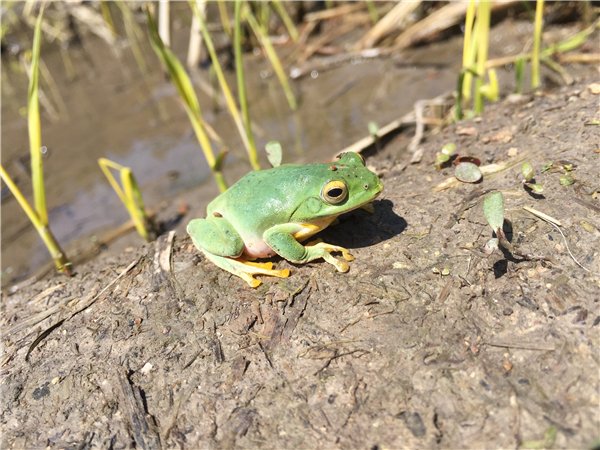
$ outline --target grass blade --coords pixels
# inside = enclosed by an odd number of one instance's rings
[[[485,64],[487,60],[491,11],[491,2],[487,0],[478,3],[476,37],[477,41],[477,78],[475,81],[474,107],[476,114],[481,114],[483,111],[483,95],[482,88],[484,83],[485,69]]]
[[[274,0],[271,3],[283,21],[293,42],[297,42],[299,38],[298,32],[292,20],[280,1]]]
[[[0,176],[17,200],[21,207],[25,212],[39,234],[50,253],[54,261],[58,271],[63,271],[69,276],[68,266],[71,265],[66,255],[62,250],[47,225],[43,223],[40,217],[29,204],[2,166],[0,166]]]
[[[191,122],[204,155],[220,190],[224,192],[227,188],[222,172],[216,165],[216,160],[203,123],[199,103],[191,82],[182,64],[169,48],[166,47],[159,36],[156,24],[149,10],[147,10],[147,18],[150,35],[151,44],[183,101],[184,107]]]
[[[232,33],[229,18],[227,11],[226,4],[226,2],[222,0],[218,0],[220,1],[217,1],[220,16],[224,31],[231,39]]]
[[[149,232],[152,231],[152,227],[148,219],[142,198],[140,189],[130,168],[125,167],[119,164],[104,158],[99,158],[98,163],[108,180],[111,186],[115,191],[129,213],[138,233],[149,243],[150,237]],[[111,168],[120,172],[122,188],[118,183],[111,170]]]
[[[244,12],[245,13],[245,17],[268,57],[281,83],[291,109],[295,111],[297,108],[296,100],[293,94],[286,75],[283,69],[280,61],[268,37],[257,23],[256,19],[250,10],[247,7]]]
[[[30,148],[31,164],[31,170],[35,209],[43,226],[48,226],[48,218],[45,195],[42,154],[39,100],[38,94],[39,86],[39,67],[42,19],[44,10],[43,3],[35,26],[29,82],[28,99],[28,127]]]
[[[239,133],[249,156],[251,164],[254,170],[260,170],[256,149],[250,142],[240,115],[220,65],[210,34],[207,29],[206,24],[195,2],[191,1],[190,4],[196,18],[198,19],[204,40],[213,64],[212,66],[214,69],[225,97],[229,111],[233,118]]]
[[[256,155],[256,148],[253,134],[251,128],[251,124],[246,94],[242,56],[241,33],[241,2],[235,2],[235,15],[234,42],[234,49],[236,70],[240,108],[244,117],[244,122],[250,146]]]
[[[138,40],[135,31],[135,24],[132,17],[131,12],[127,5],[120,1],[114,3],[116,3],[122,14],[126,34],[133,54],[139,68],[143,75],[147,75],[147,68],[142,54],[138,45]]]
[[[542,24],[543,14],[544,0],[538,0],[536,3],[535,24],[534,29],[534,38],[531,63],[532,64],[531,73],[531,78],[532,76],[531,85],[532,89],[535,89],[540,86],[541,82],[540,73],[540,55],[541,37],[543,22]]]

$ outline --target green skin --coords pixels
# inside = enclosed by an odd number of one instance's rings
[[[251,172],[207,205],[207,219],[193,219],[186,228],[196,247],[218,266],[245,279],[253,287],[261,283],[246,274],[264,274],[285,277],[290,271],[271,271],[269,264],[253,264],[246,261],[277,255],[295,263],[305,263],[321,257],[343,272],[348,271],[348,265],[330,255],[329,251],[342,251],[346,259],[352,258],[345,249],[325,244],[303,246],[300,242],[328,226],[338,215],[360,207],[374,200],[383,191],[383,186],[377,175],[366,168],[359,154],[348,152],[335,162],[309,165],[286,164],[273,169]]]

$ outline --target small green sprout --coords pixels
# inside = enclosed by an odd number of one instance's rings
[[[532,164],[529,161],[525,161],[522,166],[522,172],[525,178],[525,182],[530,182],[533,178],[534,172]]]
[[[538,184],[532,183],[531,182],[534,178],[534,170],[532,165],[529,161],[525,161],[522,166],[522,172],[525,178],[523,182],[527,187],[531,189],[537,194],[541,193],[543,190],[543,186]]]
[[[567,173],[559,178],[559,183],[564,186],[566,186],[571,185],[575,183],[575,179],[572,177],[570,173]]]
[[[436,158],[434,165],[439,170],[443,167],[445,163],[449,161],[450,157],[455,150],[457,146],[453,143],[447,143],[442,147],[441,152],[437,153]]]
[[[281,165],[282,159],[282,149],[281,144],[277,141],[271,141],[266,144],[265,148],[269,162],[271,163],[272,167],[277,167]]]
[[[553,165],[553,161],[550,161],[542,167],[541,171],[542,173],[548,171]]]

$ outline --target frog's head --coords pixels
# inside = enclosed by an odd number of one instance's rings
[[[364,159],[361,155],[351,152],[339,154],[339,160],[332,163],[318,164],[309,167],[313,167],[311,187],[312,195],[308,196],[293,214],[294,221],[305,221],[313,219],[338,215],[350,211],[374,200],[383,191],[383,186],[377,175],[365,167]]]

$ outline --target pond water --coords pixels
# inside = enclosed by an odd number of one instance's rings
[[[92,240],[127,221],[129,217],[97,164],[97,158],[105,157],[132,169],[140,185],[147,206],[170,204],[183,193],[195,190],[191,211],[201,215],[206,203],[218,193],[175,89],[166,78],[148,42],[143,40],[141,49],[148,68],[146,75],[141,72],[126,41],[119,41],[118,52],[92,33],[84,33],[80,43],[62,49],[56,44],[43,44],[42,58],[55,83],[54,90],[42,83],[43,94],[56,106],[55,118],[42,108],[42,143],[48,150],[44,168],[51,230],[70,256],[92,248]],[[251,117],[257,128],[256,138],[262,167],[269,167],[263,149],[269,140],[280,140],[284,151],[283,162],[321,162],[368,134],[368,122],[373,121],[382,126],[409,112],[417,100],[431,98],[453,89],[461,66],[462,39],[457,36],[444,42],[427,45],[387,58],[354,61],[292,81],[293,88],[299,101],[299,110],[292,113],[276,76],[260,76],[271,70],[260,50],[247,54],[244,60]],[[31,200],[31,180],[28,172],[29,152],[26,117],[22,115],[27,99],[27,76],[17,69],[19,60],[8,51],[2,54],[2,164],[26,196]],[[34,229],[12,195],[2,191],[2,284],[6,285],[32,276],[49,261],[48,253]],[[223,169],[228,183],[232,184],[250,169],[233,121],[225,109],[215,110],[212,98],[197,87],[209,83],[208,69],[203,69],[193,76],[204,116],[231,149]],[[503,55],[520,51],[519,39],[526,40],[532,27],[526,26],[518,32],[514,22],[494,31],[492,54]],[[189,30],[179,15],[173,14],[173,49],[180,58],[185,60]],[[363,34],[360,29],[333,43],[343,49],[344,43],[356,41]],[[76,75],[70,79],[65,63],[67,56]],[[231,70],[227,74],[231,86],[235,86],[235,73]],[[281,54],[289,53],[290,47],[280,48]],[[132,237],[134,243],[142,244],[141,238]]]

